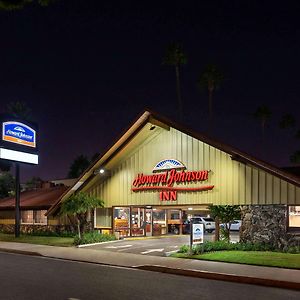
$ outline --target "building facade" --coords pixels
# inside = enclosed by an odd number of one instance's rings
[[[241,239],[247,241],[260,241],[276,243],[281,247],[294,240],[296,233],[300,231],[300,179],[268,164],[251,157],[227,145],[222,144],[186,129],[156,114],[145,111],[104,155],[79,178],[77,182],[47,213],[55,214],[61,202],[73,193],[80,190],[99,197],[105,201],[105,208],[96,209],[94,215],[94,226],[99,229],[117,232],[122,236],[142,236],[161,235],[171,233],[181,233],[184,229],[184,221],[193,216],[209,216],[208,205],[241,205],[243,224],[241,230]]]

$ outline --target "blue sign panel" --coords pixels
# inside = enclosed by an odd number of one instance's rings
[[[2,139],[5,141],[15,143],[21,145],[32,147],[36,148],[36,131],[30,127],[22,123],[13,121],[9,121],[7,122],[3,122],[2,133]]]

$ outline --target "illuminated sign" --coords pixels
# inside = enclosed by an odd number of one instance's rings
[[[215,187],[212,185],[188,186],[191,183],[195,183],[202,182],[208,180],[209,170],[193,171],[185,171],[185,166],[177,160],[171,159],[173,160],[164,160],[160,162],[154,167],[153,172],[154,174],[149,175],[145,175],[142,173],[137,175],[132,184],[132,191],[134,192],[151,190],[155,190],[160,191],[159,196],[161,201],[177,201],[177,191],[204,191],[211,190]],[[157,174],[158,171],[168,170]],[[180,185],[184,183],[184,186]],[[182,169],[178,170],[175,169]]]
[[[192,224],[192,244],[194,245],[198,244],[202,244],[204,239],[204,225],[202,224]]]
[[[11,142],[17,144],[31,147],[35,148],[36,146],[36,131],[30,127],[22,123],[13,121],[6,121],[8,122],[3,122],[2,129],[2,138],[4,141]]]
[[[32,154],[19,151],[12,150],[3,148],[0,148],[0,159],[5,159],[19,162],[23,162],[33,164],[38,164],[38,155],[36,154]]]
[[[153,172],[158,172],[173,169],[185,169],[185,166],[179,161],[175,159],[165,159],[167,160],[163,160],[156,164],[156,165],[153,170]]]

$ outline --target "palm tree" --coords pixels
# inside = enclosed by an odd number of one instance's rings
[[[34,0],[36,1],[30,0],[1,0],[0,3],[0,10],[8,10],[6,11],[18,10],[23,9],[27,4],[31,4],[32,3],[36,4],[36,3],[42,6],[46,6],[55,0]]]
[[[221,85],[224,79],[224,77],[223,73],[219,70],[217,66],[213,64],[207,64],[200,76],[199,75],[198,84],[200,88],[207,89],[208,93],[208,97],[209,117],[209,129],[212,130],[213,108],[213,94],[216,89]]]
[[[271,117],[272,113],[270,109],[267,106],[263,105],[259,107],[258,107],[254,113],[253,115],[255,119],[259,120],[261,125],[262,140],[264,141],[265,132],[265,128],[267,123]]]
[[[293,115],[289,114],[286,114],[282,116],[282,118],[279,123],[279,127],[282,129],[289,129],[295,127],[296,121]]]
[[[32,117],[31,114],[31,110],[24,102],[16,101],[17,102],[12,102],[7,105],[7,112],[11,115],[16,118],[19,118],[23,120],[31,121]]]
[[[178,104],[178,111],[179,119],[182,120],[183,112],[183,107],[181,94],[180,81],[180,77],[179,70],[180,66],[186,64],[187,60],[186,56],[181,45],[177,43],[171,43],[173,44],[168,45],[165,56],[163,60],[163,64],[173,66],[175,67],[176,77],[176,88]]]
[[[271,117],[272,113],[270,109],[267,106],[263,105],[257,108],[253,115],[256,120],[260,121],[261,129],[261,140],[262,138],[261,147],[261,155],[265,155],[265,130],[267,122],[268,122]]]
[[[300,164],[300,152],[299,150],[295,152],[293,152],[295,153],[290,156],[290,162],[294,164],[298,164],[296,165]]]

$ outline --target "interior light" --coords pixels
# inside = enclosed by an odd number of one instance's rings
[[[193,208],[191,207],[189,207],[188,210],[193,210]]]
[[[102,174],[105,172],[104,169],[101,169],[98,171]]]

